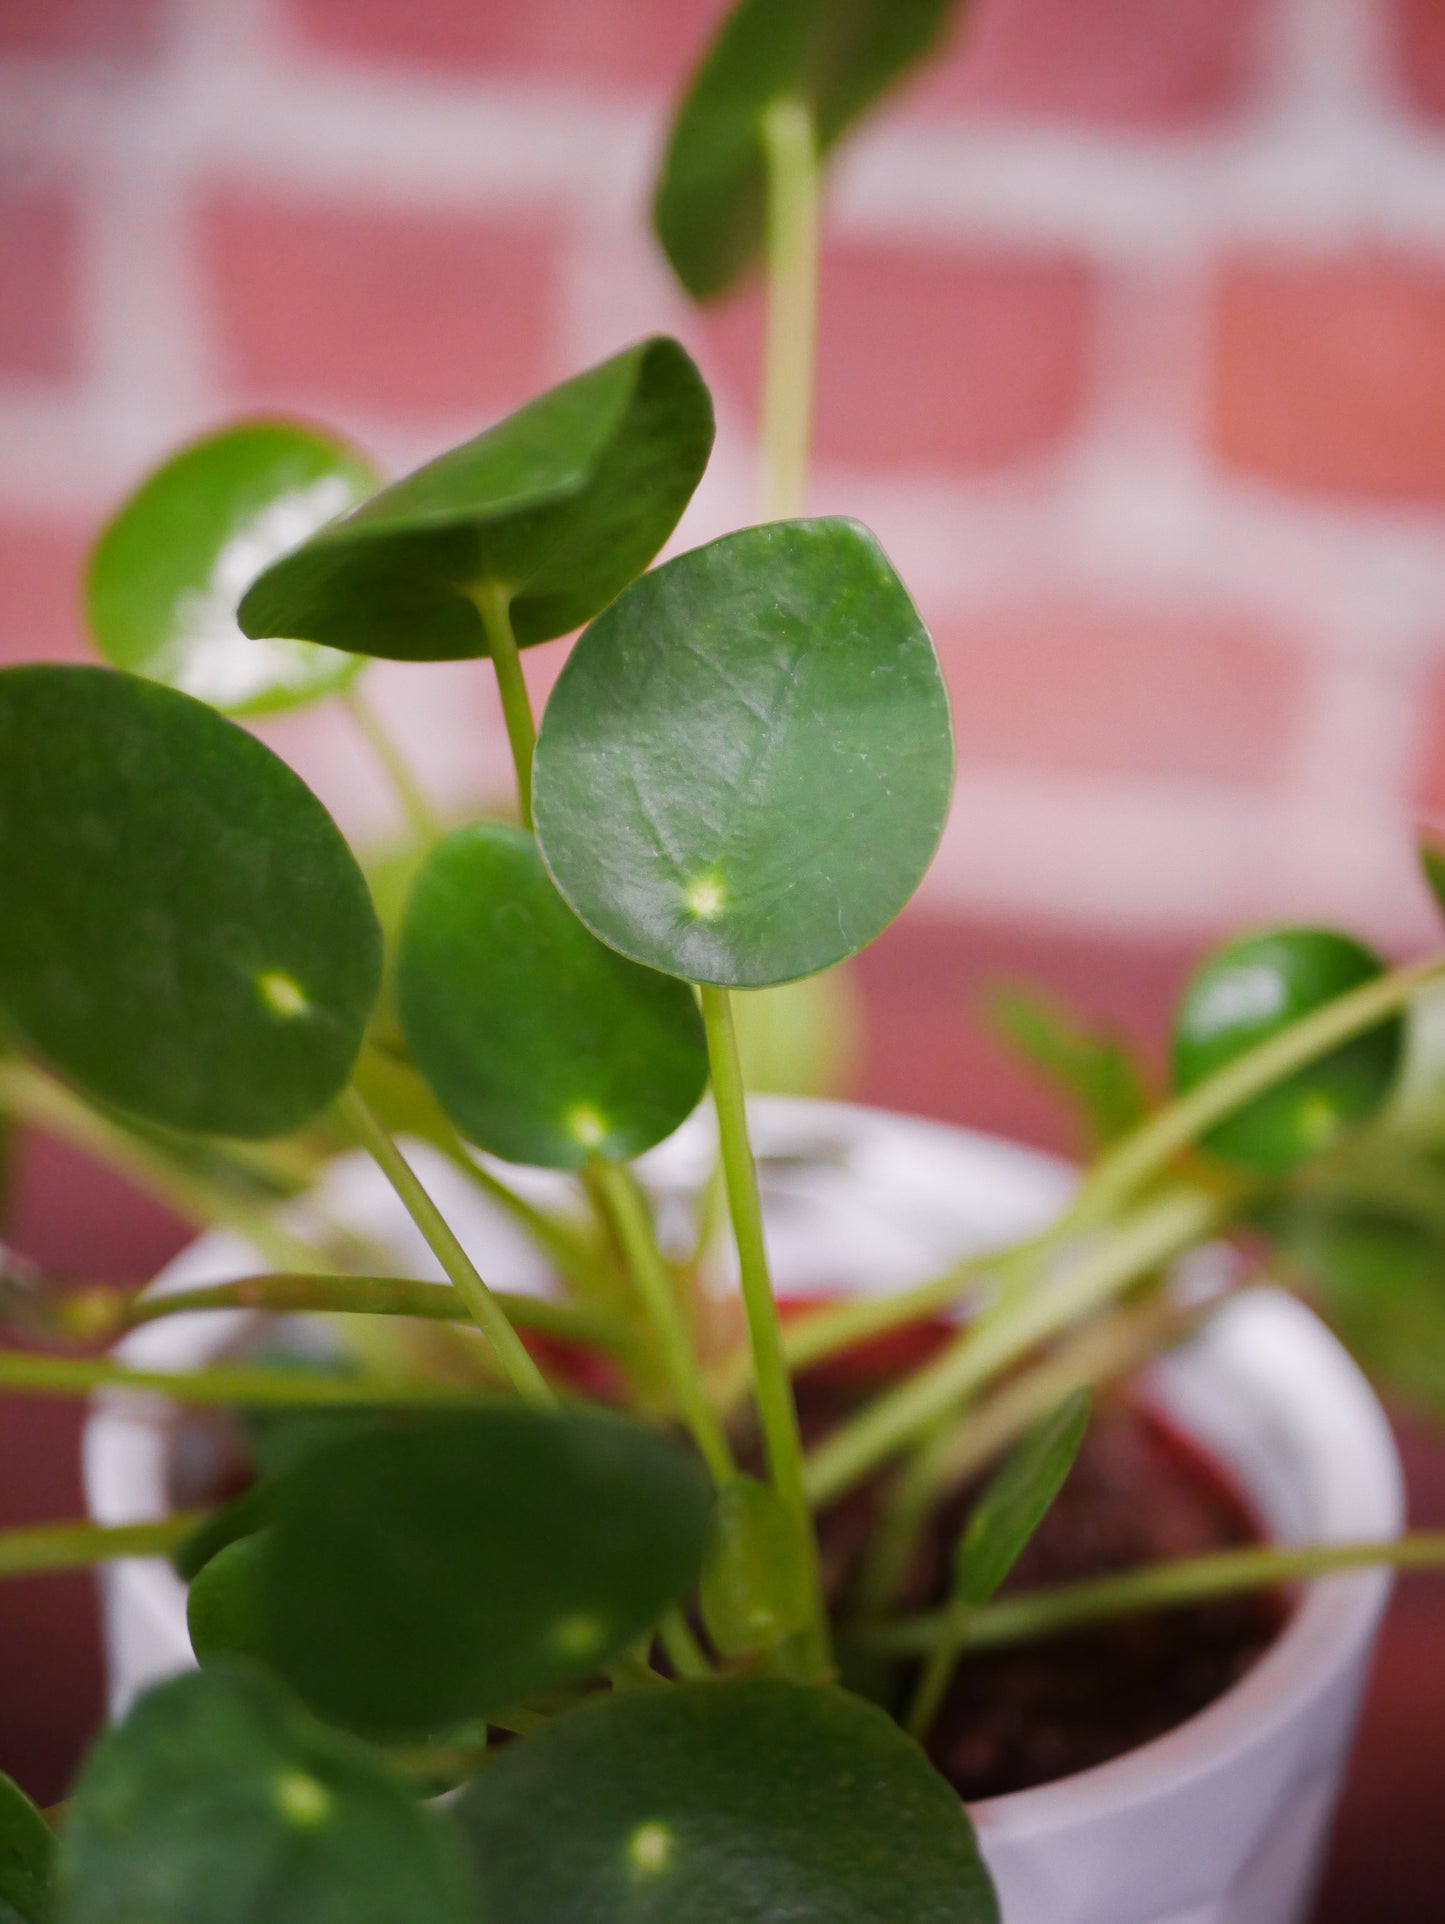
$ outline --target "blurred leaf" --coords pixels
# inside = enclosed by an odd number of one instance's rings
[[[1392,1396],[1438,1420],[1445,1419],[1445,1230],[1402,1218],[1312,1210],[1286,1232],[1289,1252],[1318,1288],[1328,1318],[1366,1371]]]
[[[50,1924],[54,1914],[53,1889],[55,1837],[39,1810],[9,1777],[0,1772],[0,1924]]]
[[[290,634],[371,655],[410,661],[483,657],[491,651],[473,595],[487,587],[509,594],[516,639],[524,647],[568,632],[598,612],[649,562],[672,531],[705,469],[714,434],[711,400],[694,365],[676,341],[657,336],[548,391],[488,430],[397,482],[269,568],[248,591],[239,609],[240,626],[250,635]]]
[[[698,1466],[663,1436],[631,1421],[601,1414],[539,1413],[510,1403],[429,1418],[343,1440],[305,1457],[279,1484],[265,1565],[269,1646],[276,1666],[321,1715],[376,1732],[427,1732],[596,1674],[693,1586],[701,1561],[709,1511],[708,1486]]]
[[[732,1004],[745,1085],[751,1093],[840,1097],[852,1087],[863,1049],[863,1001],[847,962],[814,976],[764,989],[737,993]]]
[[[728,1658],[774,1648],[812,1623],[815,1609],[814,1556],[796,1512],[768,1485],[745,1475],[727,1481],[718,1491],[707,1558],[702,1578],[701,1604],[707,1631],[719,1653]]]
[[[476,1909],[451,1826],[426,1810],[370,1749],[316,1724],[275,1682],[256,1673],[215,1669],[166,1682],[139,1701],[124,1724],[102,1736],[85,1765],[68,1812],[62,1848],[59,1924],[400,1924],[473,1924]]]
[[[86,585],[87,615],[98,650],[115,666],[156,680],[238,715],[267,712],[305,703],[344,687],[362,665],[360,657],[295,639],[250,639],[238,626],[234,612],[244,591],[264,568],[375,490],[380,478],[363,458],[339,439],[293,422],[256,421],[229,428],[186,446],[153,472],[105,528],[92,554]]]
[[[953,1576],[954,1596],[969,1607],[981,1607],[995,1594],[1029,1543],[1072,1470],[1089,1421],[1091,1406],[1088,1391],[1080,1390],[1069,1396],[1051,1416],[1035,1428],[1009,1457],[974,1506],[955,1555]]]
[[[1423,838],[1419,846],[1419,857],[1424,878],[1441,912],[1445,915],[1445,843],[1433,835]]]
[[[621,957],[585,929],[555,890],[529,831],[483,821],[445,837],[431,852],[413,891],[403,925],[397,963],[397,1009],[412,1057],[457,1127],[476,1144],[510,1161],[579,1170],[596,1155],[629,1160],[673,1132],[698,1103],[707,1084],[708,1062],[701,1017],[687,987]]]
[[[201,1666],[246,1659],[264,1659],[266,1649],[263,1582],[264,1534],[242,1536],[228,1544],[204,1564],[190,1584],[187,1600],[187,1626],[193,1651]]]
[[[1145,1076],[1126,1042],[1113,1034],[1085,1026],[1051,998],[1031,988],[1001,987],[991,998],[991,1015],[1004,1040],[1065,1098],[1077,1116],[1089,1152],[1108,1147],[1139,1124],[1149,1110],[1149,1096]]]
[[[298,1128],[337,1094],[348,1077],[379,985],[381,940],[362,876],[343,838],[315,796],[271,750],[200,702],[150,682],[99,669],[27,665],[0,672],[0,1002],[24,1042],[92,1097],[165,1127],[244,1137],[277,1136]]]
[[[534,809],[542,855],[564,896],[595,935],[636,961],[690,980],[752,989],[812,974],[866,946],[906,904],[933,858],[947,811],[954,769],[948,701],[932,641],[874,537],[853,521],[778,522],[734,534],[664,564],[633,584],[581,637],[562,672],[542,722],[534,773]]]
[[[1286,927],[1250,934],[1222,945],[1204,959],[1184,988],[1174,1017],[1173,1046],[1174,1084],[1183,1093],[1304,1016],[1383,973],[1384,964],[1376,954],[1350,936],[1326,929]],[[1330,1146],[1348,1126],[1376,1113],[1392,1091],[1403,1055],[1404,1025],[1392,1017],[1251,1101],[1211,1131],[1204,1141],[1219,1155],[1265,1174],[1280,1174]]]
[[[725,291],[763,249],[768,188],[761,126],[767,109],[779,99],[792,98],[811,108],[820,152],[827,153],[891,88],[940,46],[957,0],[743,0],[731,10],[695,73],[671,130],[654,199],[654,222],[665,252],[684,287],[695,299],[707,300]]]
[[[828,1924],[997,1924],[998,1911],[966,1812],[956,1794],[884,1713],[833,1688],[768,1681],[732,1681],[612,1694],[558,1719],[534,1738],[499,1755],[463,1792],[455,1814],[472,1853],[485,1916],[503,1924]],[[558,1848],[559,1814],[565,1813],[565,1848]]]

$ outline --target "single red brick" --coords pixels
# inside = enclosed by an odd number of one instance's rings
[[[1083,607],[1061,600],[948,615],[934,627],[953,699],[961,765],[1017,766],[1090,774],[1204,780],[1268,789],[1278,780],[1280,760],[1299,706],[1307,668],[1302,654],[1286,639],[1228,614],[1153,613],[1141,608]]]
[[[0,55],[39,55],[47,57],[101,56],[110,59],[133,59],[149,55],[159,46],[162,36],[164,0],[4,0],[0,7]]]
[[[1417,109],[1433,117],[1445,116],[1445,10],[1438,0],[1395,0],[1395,47],[1397,76],[1402,90]]]
[[[1043,451],[1070,432],[1084,396],[1092,330],[1092,286],[1088,268],[1069,256],[938,250],[903,245],[841,243],[829,249],[825,262],[819,354],[816,450],[824,460],[943,469],[988,469]],[[762,296],[755,290],[706,315],[702,353],[710,368],[741,405],[755,407],[762,322]]]
[[[1078,0],[977,0],[934,75],[922,84],[917,103],[929,108],[1035,116],[1154,128],[1190,127],[1238,111],[1251,97],[1258,26],[1266,0],[1107,0],[1107,4],[1080,5]]]
[[[45,660],[95,660],[84,637],[80,595],[82,573],[95,529],[90,526],[28,514],[0,517],[0,663]]]
[[[544,223],[270,200],[235,191],[219,191],[201,211],[201,237],[211,281],[211,312],[227,377],[249,400],[326,410],[356,407],[414,414],[467,412],[481,419],[518,405],[553,373],[554,323],[560,304],[557,242]]]
[[[79,372],[82,355],[79,304],[79,240],[76,207],[63,191],[31,180],[0,178],[0,377],[37,377],[59,380]]]
[[[1445,271],[1423,261],[1375,252],[1328,258],[1239,258],[1225,264],[1218,277],[1211,421],[1213,446],[1225,461],[1288,486],[1334,493],[1414,499],[1445,495]]]
[[[699,58],[721,16],[719,0],[290,0],[290,15],[302,37],[329,53],[379,62],[417,64],[440,70],[491,70],[564,80],[676,86]]]

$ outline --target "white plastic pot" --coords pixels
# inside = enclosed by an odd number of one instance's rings
[[[1057,1783],[974,1806],[983,1847],[1002,1894],[1005,1924],[1299,1924],[1307,1908],[1348,1749],[1375,1630],[1390,1587],[1387,1574],[1367,1571],[1312,1585],[1278,1641],[1240,1683],[1198,1716],[1124,1758]],[[1069,1193],[1071,1172],[1055,1160],[993,1138],[846,1105],[763,1099],[752,1110],[776,1282],[782,1291],[884,1291],[922,1278],[965,1251],[1009,1240],[1049,1219]],[[1402,1480],[1386,1420],[1361,1374],[1324,1327],[1292,1298],[1262,1290],[1232,1302],[1196,1341],[1155,1368],[1147,1392],[1234,1473],[1280,1541],[1389,1537],[1402,1527]],[[112,1710],[118,1713],[151,1681],[190,1665],[182,1587],[164,1561],[112,1564],[102,1575]],[[85,1433],[84,1472],[92,1515],[107,1524],[164,1516],[166,1429],[142,1401],[130,1397],[98,1406]],[[506,1287],[542,1289],[548,1280],[536,1253],[458,1172],[421,1151],[417,1162],[483,1272]],[[419,1275],[437,1272],[382,1180],[368,1164],[345,1157],[331,1173],[329,1207],[385,1243]],[[120,1348],[126,1361],[167,1369],[196,1364],[236,1339],[247,1313],[173,1317],[134,1333]],[[643,1170],[664,1208],[681,1208],[711,1160],[711,1135],[699,1122],[647,1158]],[[233,1237],[204,1236],[168,1269],[156,1287],[170,1290],[255,1271],[255,1258]],[[541,1199],[553,1193],[551,1178],[511,1171]]]

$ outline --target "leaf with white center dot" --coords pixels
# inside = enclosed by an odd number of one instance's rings
[[[19,1039],[91,1097],[147,1122],[209,1134],[264,1138],[296,1130],[332,1100],[346,1083],[380,984],[381,937],[360,870],[339,831],[316,797],[272,751],[202,702],[152,682],[100,669],[46,665],[0,671],[0,1011]]]
[[[484,821],[449,835],[432,851],[413,889],[402,927],[396,973],[397,1011],[413,1060],[456,1125],[479,1146],[515,1162],[578,1170],[595,1155],[629,1160],[670,1134],[696,1106],[707,1081],[705,1037],[694,998],[684,985],[622,957],[590,935],[555,890],[528,831]]]
[[[489,429],[391,486],[269,568],[249,590],[239,608],[240,625],[250,636],[297,635],[364,654],[406,660],[460,659],[491,653],[476,595],[483,590],[509,601],[516,641],[523,647],[569,632],[596,613],[648,564],[676,525],[706,466],[714,434],[711,399],[694,364],[676,341],[655,336],[545,393]]]
[[[742,531],[678,557],[635,582],[579,639],[554,690],[541,729],[534,770],[534,809],[541,854],[564,896],[585,924],[605,942],[644,965],[694,981],[751,989],[812,974],[866,946],[907,903],[932,860],[946,817],[953,777],[953,743],[947,696],[933,644],[902,584],[873,537],[856,522],[832,519],[775,523]]]
[[[768,109],[781,100],[793,100],[810,111],[817,148],[824,156],[900,81],[939,47],[959,0],[742,0],[727,15],[692,79],[673,124],[654,199],[655,228],[675,272],[691,296],[704,301],[724,292],[762,251],[767,197],[763,125]]]
[[[56,1838],[39,1810],[9,1777],[0,1772],[0,1924],[50,1924],[54,1914],[52,1890]]]
[[[263,1566],[267,1650],[273,1663],[320,1715],[372,1733],[430,1732],[596,1674],[692,1588],[700,1566],[711,1504],[706,1479],[693,1459],[654,1429],[604,1413],[543,1412],[501,1402],[472,1412],[429,1416],[325,1446],[299,1463],[277,1486]]]
[[[360,656],[283,636],[261,640],[242,633],[235,612],[242,595],[265,568],[372,493],[381,478],[360,454],[332,435],[298,423],[256,420],[231,427],[181,449],[148,477],[108,524],[92,552],[86,583],[86,610],[96,647],[111,664],[182,690],[232,714],[254,714],[298,706],[343,687],[363,664]]]
[[[321,1726],[272,1680],[251,1671],[216,1669],[167,1681],[140,1700],[123,1724],[103,1735],[88,1758],[67,1812],[60,1862],[58,1924],[369,1924],[425,1919],[427,1924],[470,1924],[476,1913],[463,1858],[450,1825],[428,1810],[369,1747]]]
[[[558,1719],[534,1738],[501,1754],[466,1789],[455,1812],[481,1885],[482,1914],[497,1924],[776,1924],[997,1924],[998,1910],[968,1817],[956,1794],[882,1711],[834,1688],[769,1681],[733,1681],[615,1694]]]
[[[977,1500],[955,1554],[953,1576],[954,1596],[961,1602],[975,1609],[988,1601],[999,1588],[1030,1541],[1068,1477],[1084,1437],[1092,1407],[1088,1391],[1076,1391],[1029,1434],[1007,1460]]]

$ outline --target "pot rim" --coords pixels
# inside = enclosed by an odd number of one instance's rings
[[[1368,1570],[1310,1583],[1275,1642],[1241,1679],[1204,1710],[1126,1755],[1046,1785],[972,1803],[969,1808],[986,1840],[1024,1843],[1187,1788],[1243,1753],[1261,1748],[1320,1697],[1369,1643],[1389,1595],[1392,1577],[1388,1570]],[[1268,1337],[1259,1369],[1298,1451],[1310,1458],[1329,1507],[1337,1484],[1347,1495],[1310,1533],[1324,1538],[1393,1537],[1403,1526],[1403,1480],[1388,1421],[1361,1371],[1317,1317],[1295,1299],[1265,1288],[1222,1309],[1206,1334],[1226,1372]],[[1068,1165],[1039,1151],[982,1132],[851,1103],[784,1097],[750,1098],[759,1155],[780,1154],[823,1129],[851,1149],[905,1149],[908,1158],[984,1166],[990,1192],[1013,1185],[1001,1241],[1055,1210],[1074,1179]],[[83,1432],[83,1477],[89,1510],[103,1524],[164,1514],[164,1427],[153,1422],[144,1400],[123,1394],[97,1398]],[[138,1330],[117,1346],[117,1357],[160,1367],[181,1367],[229,1343],[252,1311],[183,1316]],[[183,1586],[164,1559],[143,1559],[112,1566],[106,1580],[129,1583],[133,1602],[161,1629],[174,1625],[176,1652],[187,1656]],[[675,1182],[710,1154],[710,1130],[696,1121],[643,1160],[643,1173]],[[194,1241],[155,1281],[157,1290],[181,1288],[196,1280],[197,1251],[244,1265],[244,1246],[234,1237],[213,1234]],[[1230,1467],[1261,1511],[1270,1509],[1245,1469]],[[1161,1403],[1170,1406],[1168,1362],[1156,1372]],[[1215,1456],[1223,1455],[1216,1437],[1198,1438]],[[1328,1422],[1317,1420],[1322,1399],[1330,1405]]]

